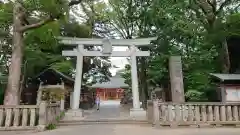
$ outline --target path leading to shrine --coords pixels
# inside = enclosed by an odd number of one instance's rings
[[[129,117],[129,110],[128,110],[120,105],[120,101],[114,100],[110,100],[108,101],[101,101],[100,108],[100,110],[99,111],[95,111],[85,118],[85,120],[92,120],[109,119],[121,119]]]

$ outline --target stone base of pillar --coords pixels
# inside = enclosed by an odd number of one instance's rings
[[[142,108],[137,109],[133,108],[131,109],[130,110],[130,116],[132,119],[141,120],[146,120],[147,119],[146,115],[146,111]]]
[[[73,121],[76,120],[74,121],[83,120],[84,119],[83,114],[83,110],[82,109],[72,110],[73,109],[69,110],[66,112],[65,113],[65,117],[64,115],[63,121]]]

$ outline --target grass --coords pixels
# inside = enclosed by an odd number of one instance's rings
[[[57,127],[56,123],[51,123],[47,125],[46,128],[48,130],[53,130],[57,128]],[[62,119],[61,118],[65,116],[65,112],[61,112],[59,116],[56,117],[56,122],[58,122]]]

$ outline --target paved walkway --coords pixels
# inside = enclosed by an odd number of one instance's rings
[[[100,109],[99,111],[95,111],[86,117],[85,120],[90,120],[107,119],[112,119],[128,117],[129,115],[129,110],[126,109],[121,107],[120,105],[120,101],[102,101],[100,105]]]
[[[173,129],[167,128],[169,129],[156,129],[152,127],[135,125],[113,125],[108,124],[104,125],[90,125],[70,126],[63,127],[50,131],[41,132],[35,133],[20,133],[17,135],[69,135],[239,135],[240,133],[240,128],[215,128],[217,129],[211,128],[200,128],[202,129],[192,128]],[[6,133],[7,132],[2,133],[0,131],[0,134],[7,135],[16,135],[18,134],[14,134]]]

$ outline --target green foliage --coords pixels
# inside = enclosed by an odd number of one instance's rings
[[[240,13],[236,13],[234,14],[233,14],[227,17],[226,28],[227,32],[228,30],[228,34],[229,38],[231,36],[240,36]]]
[[[32,30],[27,32],[25,40],[26,45],[25,48],[25,61],[27,61],[27,74],[26,72],[27,77],[34,77],[44,69],[47,68],[52,68],[57,70],[70,76],[74,75],[74,70],[76,63],[76,58],[69,58],[67,59],[61,55],[62,51],[66,46],[59,44],[59,41],[54,37],[61,36],[76,37],[85,38],[90,37],[90,30],[88,26],[84,24],[79,24],[73,20],[71,23],[62,24],[59,22],[54,22],[37,29]],[[106,63],[100,59],[96,59],[96,62],[91,65],[90,63],[85,63],[83,72],[87,74],[87,78],[84,79],[84,81],[87,81],[89,77],[95,77],[95,75],[88,71],[96,70],[96,72],[104,74],[103,78],[109,76],[109,71],[108,69],[110,65]],[[104,68],[99,68],[99,64],[97,67],[96,63],[102,64]],[[39,35],[39,33],[43,33],[43,35]]]
[[[57,116],[56,121],[58,122],[65,116],[65,112],[61,112],[59,116]]]
[[[56,70],[65,74],[71,74],[72,69],[73,71],[73,67],[74,67],[72,62],[68,60],[64,60],[64,61],[57,62],[52,65],[51,68],[56,69]]]
[[[53,123],[51,123],[47,125],[46,129],[49,130],[53,130],[57,128],[57,125]],[[58,122],[65,116],[65,112],[61,112],[59,116],[56,117],[56,121]]]
[[[125,65],[125,69],[123,73],[121,75],[124,79],[125,77],[125,79],[124,83],[129,84],[127,85],[131,86],[131,66],[129,65]]]
[[[47,125],[46,129],[49,130],[53,130],[57,128],[56,124],[51,123]]]
[[[27,63],[27,71],[26,76],[29,77],[33,77],[39,73],[44,69],[53,66],[57,61],[57,63],[65,61],[63,57],[61,55],[61,46],[58,42],[58,41],[55,37],[60,35],[60,27],[58,22],[52,22],[40,28],[29,31],[26,34],[24,41],[25,42],[24,59]]]
[[[4,97],[4,93],[5,87],[6,85],[1,83],[0,86],[0,105],[4,104],[3,103]]]
[[[76,58],[67,58],[62,56],[62,49],[73,49],[63,45],[59,43],[58,39],[55,37],[62,36],[75,37],[86,38],[90,38],[93,31],[91,25],[85,22],[80,23],[73,18],[75,17],[71,17],[71,20],[67,20],[69,11],[68,0],[52,0],[48,1],[40,0],[24,0],[20,2],[24,11],[23,16],[24,20],[23,21],[24,25],[35,24],[46,19],[50,17],[55,18],[54,21],[49,22],[44,25],[40,27],[28,30],[24,34],[24,50],[23,52],[24,56],[22,66],[22,78],[24,78],[24,83],[26,84],[34,77],[47,68],[52,68],[70,76],[73,76],[76,63]],[[11,56],[12,46],[12,29],[13,5],[12,1],[7,3],[1,3],[0,6],[0,62],[1,66],[0,69],[0,73],[8,74],[8,70],[9,62]],[[93,63],[93,64],[90,63],[90,59],[96,59],[94,58],[90,58],[89,61],[84,61],[84,67],[83,71],[85,76],[84,81],[88,80],[90,76],[94,78],[97,76],[89,71],[95,70],[95,72],[101,73],[102,76],[100,76],[104,81],[108,79],[110,73],[108,69],[111,65],[108,63],[102,60],[107,61],[107,58],[97,59],[98,63],[102,63],[103,67],[102,68]]]
[[[147,71],[147,78],[139,78],[147,81],[149,85],[154,87],[158,85],[169,89],[169,83],[168,60],[171,55],[177,55],[182,56],[185,96],[188,101],[211,101],[215,100],[216,94],[216,89],[213,89],[214,85],[211,80],[209,73],[220,72],[222,71],[222,64],[225,61],[220,61],[219,56],[222,56],[220,48],[222,48],[221,43],[223,41],[228,37],[235,36],[240,36],[239,10],[236,10],[240,3],[239,1],[233,1],[223,6],[228,10],[222,10],[213,18],[203,12],[203,8],[208,8],[213,5],[208,4],[202,5],[193,1],[157,0],[146,0],[142,7],[138,6],[132,7],[132,5],[138,5],[138,1],[132,0],[130,6],[128,0],[121,0],[123,6],[128,5],[124,9],[125,11],[121,11],[114,7],[114,6],[119,7],[113,0],[113,10],[118,14],[123,15],[114,20],[114,22],[119,21],[123,26],[127,21],[129,25],[134,24],[134,34],[137,33],[136,37],[148,37],[157,36],[158,38],[154,43],[150,49],[151,51],[151,57],[147,60],[148,64]],[[125,67],[125,72],[123,76],[126,80],[126,82],[130,82],[130,76],[129,67]],[[127,16],[124,12],[130,10],[134,11],[137,13],[131,16]],[[126,31],[124,27],[118,27],[118,31]],[[137,24],[144,24],[141,28],[138,27]],[[146,10],[144,6],[144,4],[148,5]],[[132,28],[126,24],[127,28]],[[217,2],[218,5],[223,3]],[[141,67],[141,63],[137,64]],[[135,7],[141,7],[138,9]]]
[[[197,90],[188,90],[185,94],[187,102],[188,101],[203,101],[207,99],[202,99],[204,96],[204,92],[200,92]]]
[[[55,39],[56,36],[60,36],[60,25],[57,21],[48,24],[40,28],[32,30],[27,32],[27,34],[25,38],[25,44],[28,46],[32,46],[39,47],[43,50],[45,51],[50,50],[56,50],[56,49],[58,46],[58,40]],[[41,35],[38,34],[41,33]],[[39,36],[36,36],[37,35]],[[39,44],[36,44],[37,43]]]
[[[9,20],[12,20],[12,4],[8,3],[6,4],[0,4],[0,23],[1,25],[6,24],[12,22]]]
[[[47,1],[41,0],[24,0],[23,4],[25,8],[26,8],[28,12],[38,11],[43,12],[43,13],[48,15],[55,16],[63,15],[63,13],[67,11],[69,7],[68,6],[68,1],[66,0],[51,0]]]

